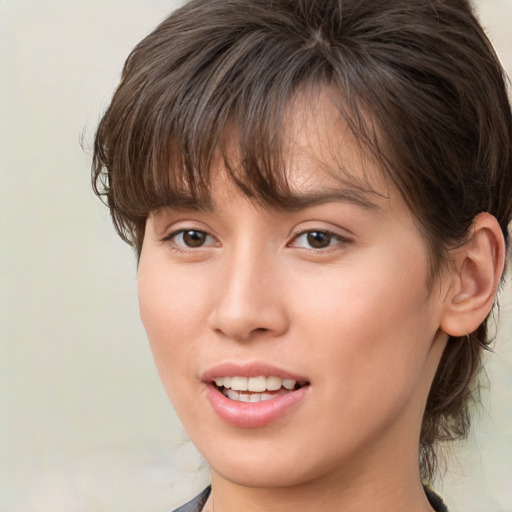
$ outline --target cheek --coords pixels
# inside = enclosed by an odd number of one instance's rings
[[[303,299],[295,305],[296,311],[308,311],[307,317],[302,316],[302,323],[314,345],[308,354],[319,359],[318,363],[325,369],[320,379],[333,378],[339,382],[335,389],[338,396],[364,416],[366,407],[393,407],[393,402],[397,403],[414,388],[422,374],[431,343],[437,329],[435,310],[428,298],[426,283],[426,262],[423,252],[409,252],[404,248],[404,260],[407,264],[396,265],[401,256],[393,251],[387,258],[385,252],[371,253],[342,269],[333,269],[332,275],[316,276],[316,283],[303,283],[304,288],[295,294]],[[387,404],[382,403],[381,396],[390,397]]]
[[[144,325],[152,342],[172,338],[178,339],[194,336],[206,312],[209,291],[208,283],[201,279],[198,272],[194,272],[192,266],[188,269],[176,268],[161,256],[149,254],[145,259],[143,252],[139,266],[138,277],[138,291],[140,315]],[[179,332],[180,336],[172,335]]]
[[[148,337],[155,362],[165,388],[172,399],[175,394],[175,388],[185,379],[195,375],[195,368],[189,363],[197,360],[198,344],[193,342],[199,338],[204,329],[207,305],[206,300],[208,294],[207,290],[186,273],[175,271],[167,265],[158,261],[141,258],[138,276],[138,291],[140,315]]]

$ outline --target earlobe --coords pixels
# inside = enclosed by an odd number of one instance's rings
[[[441,325],[443,331],[452,336],[464,336],[476,330],[488,315],[494,303],[496,294],[504,267],[505,255],[505,242],[500,226],[494,217],[486,213],[481,213],[474,219],[471,231],[471,236],[463,246],[453,251],[454,267],[451,273],[451,287],[445,302]]]

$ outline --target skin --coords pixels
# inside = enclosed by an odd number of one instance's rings
[[[215,164],[211,211],[162,209],[148,217],[138,275],[140,310],[163,384],[189,436],[211,467],[212,493],[205,510],[219,512],[244,511],[431,511],[420,483],[418,465],[419,432],[428,391],[449,335],[440,328],[455,275],[444,269],[428,287],[429,253],[408,206],[393,185],[385,180],[373,161],[362,157],[339,117],[327,90],[313,99],[298,98],[286,121],[288,178],[296,196],[342,191],[345,196],[294,210],[268,210],[251,202],[228,180],[220,161]],[[278,420],[259,428],[236,427],[223,421],[209,404],[202,375],[221,362],[265,362],[306,378],[310,385],[299,404]],[[339,167],[341,154],[344,171],[369,185],[363,203],[331,173]],[[204,244],[191,247],[180,230],[203,232]],[[326,247],[312,247],[306,233],[328,232]]]

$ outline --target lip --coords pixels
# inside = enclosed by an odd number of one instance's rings
[[[211,383],[216,377],[235,376],[251,377],[266,376],[264,377],[275,376],[284,379],[290,379],[299,382],[310,382],[306,377],[293,373],[268,363],[254,361],[245,363],[233,362],[228,361],[214,366],[203,373],[201,380],[206,383]]]
[[[259,428],[267,426],[283,418],[299,406],[309,393],[310,387],[308,379],[273,365],[260,362],[253,362],[245,364],[226,362],[215,366],[203,373],[202,380],[206,387],[206,395],[213,410],[223,421],[233,426],[241,428]],[[308,382],[308,384],[283,395],[279,395],[274,398],[260,402],[249,403],[230,400],[219,391],[213,382],[215,378],[225,376],[243,376],[247,377],[266,376],[275,376],[284,379],[290,379],[300,382]]]

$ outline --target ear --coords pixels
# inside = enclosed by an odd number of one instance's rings
[[[473,221],[470,238],[463,246],[453,250],[454,267],[449,270],[450,286],[444,305],[440,328],[447,334],[453,336],[464,336],[476,330],[488,315],[494,303],[504,266],[505,256],[505,242],[500,226],[494,217],[486,213],[480,213]]]

